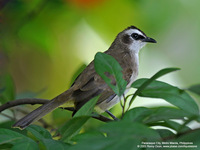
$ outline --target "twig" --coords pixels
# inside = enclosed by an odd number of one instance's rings
[[[120,120],[118,118],[113,115],[110,111],[106,110],[105,112],[109,115],[115,120]]]
[[[50,101],[45,99],[30,98],[25,98],[27,99],[19,99],[12,101],[10,101],[0,106],[0,112],[2,112],[2,111],[12,107],[25,104],[29,104],[33,105],[38,104],[44,104]]]
[[[133,96],[133,94],[130,94],[126,96],[126,101],[127,101],[129,97]],[[130,105],[129,105],[125,112],[125,113],[130,109]]]
[[[197,129],[185,131],[185,132],[178,133],[178,134],[174,136],[175,135],[171,136],[170,136],[162,138],[163,141],[166,141],[171,140],[176,138],[190,133],[195,132],[199,130],[200,130],[200,128],[197,128]]]

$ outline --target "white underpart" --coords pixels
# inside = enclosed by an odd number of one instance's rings
[[[105,100],[96,107],[96,110],[100,113],[104,112],[104,111],[108,110],[113,106],[117,104],[117,103],[122,99],[118,97],[120,96],[116,95],[113,99],[108,102],[109,101]]]
[[[135,62],[136,68],[139,68],[139,57],[138,53],[136,53],[132,55],[132,57],[135,61],[134,64]],[[136,79],[138,74],[133,73],[131,76],[130,81],[127,86],[127,89],[129,89],[131,85]]]
[[[146,42],[142,42],[141,40],[137,40],[131,39],[133,40],[130,45],[129,48],[130,49],[132,53],[132,57],[135,62],[134,62],[138,69],[139,65],[139,58],[138,54],[140,49],[146,45]],[[122,96],[120,97],[116,95],[112,100],[108,101],[104,101],[97,106],[99,107],[95,109],[100,112],[104,112],[105,110],[109,110],[109,108],[110,108],[116,104],[123,98]],[[131,84],[136,80],[137,76],[137,74],[133,73],[130,79],[130,81],[128,85],[127,84],[127,88],[124,93],[126,96],[126,94],[130,89]],[[130,35],[131,38],[131,34],[136,33],[138,34],[146,37],[143,33],[136,29],[130,29],[126,31],[126,34]],[[99,108],[101,109],[98,109]]]

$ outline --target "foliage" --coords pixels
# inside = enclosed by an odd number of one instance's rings
[[[2,75],[0,77],[0,84],[1,82],[0,87],[0,101],[1,103],[5,103],[9,101],[9,100],[13,100],[15,97],[15,87],[12,79],[10,75],[6,74]]]
[[[145,107],[137,107],[127,110],[122,118],[117,121],[112,121],[104,124],[92,130],[93,129],[87,131],[81,130],[91,117],[93,110],[98,99],[97,96],[85,104],[76,114],[73,118],[68,121],[61,127],[58,130],[54,135],[46,129],[40,126],[31,125],[23,131],[16,129],[9,128],[10,122],[6,125],[0,124],[0,149],[35,149],[33,150],[42,149],[52,150],[55,149],[61,149],[78,150],[82,149],[101,150],[119,150],[124,149],[128,150],[151,149],[145,142],[157,142],[153,145],[161,146],[165,145],[161,142],[181,142],[173,146],[183,146],[182,142],[191,142],[194,144],[184,144],[187,146],[195,146],[200,147],[200,137],[199,139],[200,129],[194,129],[190,128],[189,124],[195,121],[200,123],[199,109],[194,99],[184,90],[161,81],[155,80],[159,77],[176,70],[176,68],[167,68],[158,72],[152,77],[148,79],[139,79],[132,84],[132,88],[137,88],[136,92],[132,94],[131,102],[129,106],[137,96],[152,98],[159,98],[169,102],[173,106],[164,106],[147,108]],[[95,58],[95,68],[100,75],[103,75],[106,71],[112,74],[117,82],[117,86],[111,85],[111,83],[107,84],[118,94],[124,92],[124,82],[121,81],[121,69],[116,61],[111,57],[103,53],[98,53]],[[191,91],[198,93],[199,86],[193,86]],[[124,101],[129,101],[130,96],[127,96]],[[103,79],[108,82],[106,77],[104,75]],[[0,90],[0,94],[4,92],[4,90]],[[161,128],[155,128],[157,127],[163,127]]]
[[[138,86],[138,89],[133,95],[130,101],[129,106],[131,105],[135,97],[142,91],[153,81],[162,76],[166,74],[180,69],[176,68],[165,68],[167,69],[163,69],[158,72],[148,80],[147,80],[142,84],[141,84],[139,88]],[[132,87],[134,87],[134,83],[133,82]]]
[[[103,53],[98,52],[95,56],[95,60],[94,61],[95,65],[95,69],[96,71],[109,86],[118,96],[121,96],[124,92],[126,88],[127,83],[123,78],[122,69],[118,62],[111,56]],[[113,81],[104,73],[109,73],[109,75],[113,76],[116,81],[116,85],[112,84]]]

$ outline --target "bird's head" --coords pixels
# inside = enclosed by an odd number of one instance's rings
[[[152,39],[154,38],[147,37],[145,33],[136,27],[135,26],[131,26],[127,28],[118,34],[116,38],[113,46],[115,46],[127,49],[135,53],[138,53],[140,49],[146,45],[148,43],[156,43],[156,40]]]

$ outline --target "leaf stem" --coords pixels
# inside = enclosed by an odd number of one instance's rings
[[[122,108],[122,115],[121,117],[122,119],[125,113],[125,110],[127,99],[123,93],[123,98],[124,104],[122,106],[121,104]],[[122,104],[122,102],[120,103]]]

